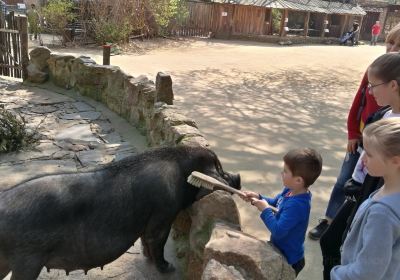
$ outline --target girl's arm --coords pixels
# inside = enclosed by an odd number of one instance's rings
[[[350,280],[373,279],[377,280],[382,279],[386,271],[391,260],[394,240],[395,225],[390,217],[391,216],[383,206],[375,207],[376,210],[366,216],[367,220],[363,232],[357,233],[359,238],[362,238],[362,247],[355,258],[354,262],[344,265],[335,266],[331,272],[331,280]]]
[[[285,237],[293,227],[295,227],[299,221],[302,217],[302,214],[306,211],[303,206],[298,203],[294,202],[287,202],[287,203],[281,213],[279,219],[272,212],[271,208],[267,208],[263,210],[260,216],[264,223],[276,240],[278,240]]]

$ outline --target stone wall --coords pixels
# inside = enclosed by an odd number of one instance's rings
[[[208,143],[199,131],[195,121],[181,114],[173,104],[173,94],[171,77],[163,73],[158,73],[155,84],[145,76],[133,77],[125,73],[118,67],[97,65],[91,58],[82,56],[77,58],[72,56],[52,54],[50,50],[44,47],[40,47],[30,51],[31,60],[28,69],[28,81],[35,83],[42,83],[50,79],[55,85],[67,89],[73,89],[80,93],[104,104],[110,109],[123,117],[146,135],[150,146],[200,145],[208,147]],[[217,280],[226,279],[232,280],[247,279],[279,279],[283,280],[296,278],[294,272],[280,253],[268,243],[241,232],[239,211],[231,195],[222,191],[215,191],[194,204],[187,210],[180,213],[173,226],[173,236],[177,245],[177,256],[184,262],[185,275],[187,279]]]
[[[50,79],[55,85],[67,89],[73,89],[83,95],[89,97],[102,103],[136,127],[147,136],[149,146],[171,146],[183,144],[208,146],[207,141],[199,131],[195,121],[179,113],[173,102],[172,80],[170,76],[160,72],[156,78],[156,83],[143,76],[133,77],[123,72],[119,67],[98,65],[91,58],[83,56],[76,58],[72,56],[52,54],[47,47],[38,47],[30,52],[31,62],[28,68],[28,81],[35,83],[41,83]]]

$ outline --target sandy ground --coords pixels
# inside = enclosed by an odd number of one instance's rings
[[[274,45],[241,41],[224,41],[201,39],[157,45],[135,45],[136,52],[111,57],[111,64],[119,66],[126,72],[136,76],[143,74],[154,80],[157,71],[164,71],[172,76],[176,104],[184,113],[197,121],[199,128],[219,156],[226,171],[240,172],[244,188],[268,195],[274,195],[282,189],[280,174],[282,166],[282,157],[287,150],[297,147],[310,146],[320,151],[324,160],[323,174],[311,188],[313,195],[310,228],[316,224],[319,217],[323,216],[331,190],[339,171],[346,144],[346,123],[347,113],[359,83],[366,68],[374,59],[385,51],[383,46],[372,47],[368,46],[349,47],[335,46],[299,46],[281,47]],[[256,209],[236,199],[241,215],[243,230],[260,238],[269,238],[269,234],[259,218],[259,213]],[[318,242],[306,239],[306,266],[297,279],[322,279],[321,255]],[[100,48],[89,49],[70,48],[53,50],[76,55],[87,55],[102,64],[102,52]]]

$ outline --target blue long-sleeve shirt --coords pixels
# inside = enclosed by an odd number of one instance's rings
[[[284,255],[290,265],[294,264],[301,260],[304,256],[304,242],[310,214],[311,204],[311,193],[309,192],[292,196],[288,196],[289,188],[284,188],[283,192],[274,198],[269,198],[261,195],[261,198],[267,201],[271,205],[276,207],[279,210],[275,215],[270,208],[266,208],[261,212],[260,216],[264,223],[271,233],[271,241]]]

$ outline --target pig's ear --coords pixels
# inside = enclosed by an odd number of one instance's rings
[[[212,191],[208,189],[201,187],[196,195],[196,196],[195,200],[197,201],[204,197],[205,196],[211,193],[212,193]]]

